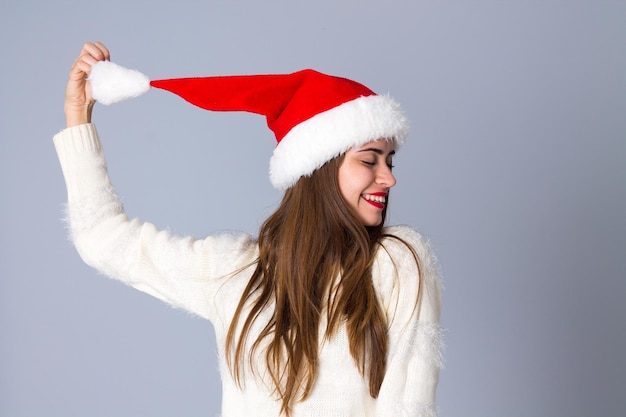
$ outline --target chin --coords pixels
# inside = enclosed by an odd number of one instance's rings
[[[382,222],[382,218],[376,218],[378,219],[370,218],[362,218],[362,220],[365,226],[368,227],[372,227],[379,226]]]

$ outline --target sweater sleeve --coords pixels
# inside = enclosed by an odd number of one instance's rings
[[[251,263],[256,257],[256,244],[250,236],[227,234],[200,239],[174,236],[167,231],[161,231],[151,224],[128,218],[110,180],[101,144],[94,125],[87,124],[66,129],[55,135],[54,142],[66,184],[68,201],[67,218],[71,238],[81,257],[86,263],[107,276],[121,281],[158,298],[177,308],[181,308],[207,319],[215,319],[216,311],[213,301],[222,278]]]
[[[418,233],[407,227],[399,226],[386,230],[390,234],[399,237],[414,248],[419,260],[419,270],[410,250],[404,243],[391,238],[385,239],[383,253],[378,258],[374,271],[380,279],[378,285],[384,310],[387,314],[389,338],[389,348],[386,372],[376,404],[376,416],[421,417],[433,417],[437,415],[435,396],[442,359],[442,333],[439,323],[441,303],[441,285],[436,260],[428,245]]]

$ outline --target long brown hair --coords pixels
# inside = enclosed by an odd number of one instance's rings
[[[255,270],[240,299],[226,338],[226,358],[236,382],[241,386],[243,365],[248,357],[250,369],[255,372],[254,356],[261,346],[268,372],[276,394],[281,401],[281,412],[289,416],[291,404],[306,399],[312,389],[318,369],[319,329],[322,314],[326,314],[327,325],[324,337],[329,339],[344,322],[348,333],[351,354],[361,374],[368,378],[370,395],[377,398],[385,373],[387,350],[387,329],[384,315],[380,307],[371,278],[371,267],[383,233],[384,211],[382,224],[372,227],[366,227],[344,200],[339,189],[337,175],[343,155],[328,162],[310,176],[301,178],[296,184],[286,191],[279,207],[261,226],[259,236],[259,258]],[[252,344],[249,352],[247,341],[252,325],[269,305],[274,307],[271,317]]]

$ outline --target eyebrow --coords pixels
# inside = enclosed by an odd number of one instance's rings
[[[379,155],[383,155],[384,153],[384,151],[380,149],[376,148],[366,148],[358,151],[359,152],[366,152],[370,151],[375,153]],[[395,150],[393,150],[389,152],[388,156],[392,156],[396,154]]]

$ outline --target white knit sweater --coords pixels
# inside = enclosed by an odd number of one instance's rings
[[[258,251],[257,241],[246,234],[223,234],[200,239],[174,236],[166,231],[159,231],[152,224],[128,219],[109,179],[101,145],[94,125],[88,124],[63,130],[53,138],[65,179],[68,193],[68,217],[72,239],[80,255],[85,262],[105,274],[178,307],[210,320],[214,326],[218,345],[223,386],[222,417],[278,417],[280,407],[262,376],[255,378],[248,373],[241,388],[235,384],[225,363],[223,352],[226,333],[243,289],[253,270]],[[388,321],[389,342],[388,365],[378,398],[374,399],[369,396],[368,381],[360,375],[351,358],[346,332],[343,327],[329,340],[320,339],[319,370],[313,390],[308,398],[293,407],[293,416],[380,417],[432,417],[436,415],[435,394],[441,361],[440,300],[440,285],[435,260],[421,236],[407,226],[387,227],[386,232],[400,237],[412,245],[421,259],[422,273],[420,277],[409,250],[393,239],[383,241],[386,250],[379,250],[373,269],[373,281]],[[416,307],[418,283],[420,278],[422,295]],[[257,321],[260,327],[269,310]]]

